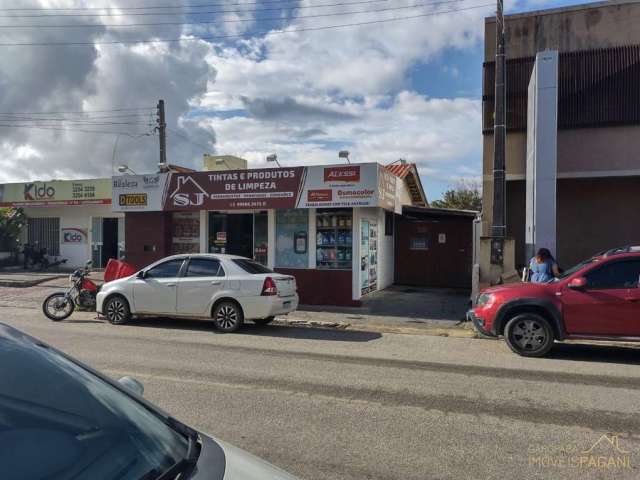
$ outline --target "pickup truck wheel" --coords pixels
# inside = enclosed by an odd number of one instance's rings
[[[268,317],[259,319],[254,319],[253,322],[257,325],[266,325],[272,322],[275,318],[274,316],[272,316]]]
[[[546,355],[552,348],[554,341],[554,335],[553,330],[550,324],[546,319],[539,315],[534,313],[522,313],[510,319],[506,325],[504,332],[505,341],[512,351],[522,356],[531,357],[541,357]]]
[[[223,301],[214,307],[213,316],[213,320],[215,325],[218,330],[225,333],[229,333],[237,331],[242,326],[244,319],[242,310],[237,304],[229,301]]]

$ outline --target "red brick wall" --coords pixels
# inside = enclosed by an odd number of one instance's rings
[[[132,212],[125,214],[125,254],[126,260],[137,268],[141,268],[166,256],[170,255],[171,247],[171,217],[170,213],[162,212]]]
[[[352,300],[352,271],[341,270],[301,269],[275,268],[275,270],[280,273],[294,276],[296,279],[301,304],[314,305],[349,306],[360,306],[361,302]]]

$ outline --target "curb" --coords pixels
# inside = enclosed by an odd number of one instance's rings
[[[376,324],[352,324],[340,322],[334,322],[312,321],[281,318],[276,318],[271,325],[290,327],[311,328],[327,330],[354,331],[401,334],[435,336],[459,338],[479,338],[475,330],[459,326],[454,328],[430,327],[421,328],[398,326],[399,327]]]
[[[69,275],[62,274],[64,275],[59,275],[51,276],[43,278],[41,277],[36,279],[30,280],[0,280],[0,287],[26,288],[36,286],[42,283],[57,279],[64,278]]]

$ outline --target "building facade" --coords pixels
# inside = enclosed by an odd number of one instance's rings
[[[556,208],[547,214],[556,216],[556,255],[561,266],[567,267],[601,250],[628,244],[640,244],[640,222],[635,221],[640,194],[640,32],[637,23],[640,13],[640,3],[627,1],[610,1],[506,16],[507,91],[506,188],[507,235],[515,239],[516,266],[527,263],[526,240],[527,115],[528,89],[536,55],[546,50],[558,51],[557,106],[557,137]],[[495,18],[486,18],[485,23],[485,46],[483,76],[483,233],[488,236],[492,219],[493,193],[493,132],[495,37]]]
[[[49,257],[66,259],[65,267],[73,268],[84,265],[87,260],[92,260],[94,268],[103,268],[109,258],[120,258],[124,253],[125,244],[124,231],[124,214],[114,213],[111,208],[111,179],[97,179],[37,181],[32,182],[0,184],[0,207],[22,207],[27,217],[27,227],[22,234],[22,243],[37,248],[46,248]]]
[[[113,210],[125,214],[126,259],[139,268],[168,255],[180,253],[224,253],[253,258],[278,272],[295,275],[303,304],[358,305],[362,296],[392,284],[394,280],[394,217],[402,212],[402,205],[427,205],[415,165],[407,165],[401,176],[376,163],[239,170],[226,170],[113,177]]]

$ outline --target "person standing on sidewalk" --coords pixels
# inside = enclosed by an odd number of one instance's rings
[[[529,265],[530,275],[529,281],[533,283],[545,283],[560,275],[558,266],[550,251],[546,248],[540,248],[535,257],[532,258]]]

